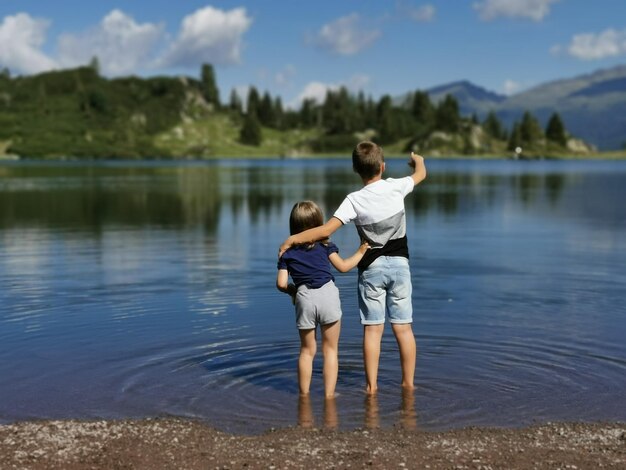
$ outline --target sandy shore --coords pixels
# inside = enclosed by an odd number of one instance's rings
[[[257,436],[238,436],[217,431],[201,423],[187,420],[166,418],[135,421],[50,421],[18,423],[0,426],[0,469],[179,469],[254,468],[277,469],[342,468],[498,469],[511,468],[550,468],[569,469],[626,468],[626,424],[551,424],[521,429],[492,429],[472,428],[442,432],[407,430],[402,428],[343,431],[297,428],[273,430]]]

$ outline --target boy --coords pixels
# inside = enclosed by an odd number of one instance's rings
[[[383,150],[373,142],[363,141],[356,146],[352,154],[353,168],[363,181],[363,188],[348,195],[334,214],[325,224],[290,236],[280,247],[279,256],[292,246],[327,238],[341,226],[353,221],[362,240],[367,242],[371,247],[359,263],[358,291],[361,322],[364,326],[363,350],[366,379],[366,392],[374,395],[377,391],[377,378],[381,343],[385,319],[388,315],[399,348],[402,372],[402,388],[413,389],[416,358],[416,346],[412,328],[411,282],[408,258],[404,198],[427,176],[423,157],[412,152],[410,165],[413,169],[412,175],[398,179],[382,179],[385,166]]]

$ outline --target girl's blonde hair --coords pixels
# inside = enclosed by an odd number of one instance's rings
[[[291,236],[311,228],[315,228],[324,224],[323,215],[322,211],[316,203],[312,201],[302,201],[295,204],[291,210],[289,223]],[[321,240],[322,243],[327,243],[328,239]]]

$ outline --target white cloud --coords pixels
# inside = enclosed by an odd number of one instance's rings
[[[552,52],[557,54],[565,51],[570,55],[577,58],[585,60],[595,60],[622,55],[626,55],[626,30],[619,31],[612,29],[608,29],[598,34],[590,33],[578,34],[573,37],[568,47],[565,49],[560,46],[556,46],[552,48]]]
[[[88,63],[94,56],[98,57],[102,72],[107,75],[117,75],[133,73],[139,68],[148,64],[155,45],[162,39],[164,32],[164,26],[150,23],[139,24],[131,17],[119,10],[113,10],[93,29],[81,34],[64,34],[58,39],[59,62],[64,66],[69,67]]]
[[[309,82],[298,96],[293,101],[289,103],[288,107],[295,109],[299,108],[305,99],[313,99],[316,103],[321,104],[325,101],[328,91],[338,91],[342,86],[347,88],[350,92],[355,93],[362,90],[367,85],[370,83],[370,77],[363,74],[356,74],[344,83],[335,84],[331,83],[325,83],[317,81]]]
[[[195,67],[201,63],[224,64],[235,64],[241,62],[241,53],[243,46],[243,36],[252,23],[252,18],[247,15],[245,8],[236,8],[229,11],[225,11],[208,6],[184,17],[179,35],[160,61],[160,65],[171,66]]]
[[[434,6],[427,4],[428,5],[423,5],[412,11],[410,16],[416,21],[423,22],[429,22],[434,20],[436,11]]]
[[[436,11],[434,6],[429,4],[425,4],[418,7],[407,7],[402,10],[413,20],[419,22],[428,22],[433,21],[435,17]]]
[[[554,55],[559,55],[563,53],[563,47],[560,45],[555,45],[550,48],[550,53]]]
[[[364,74],[357,74],[352,77],[348,80],[347,87],[350,91],[357,92],[365,88],[369,84],[371,80],[369,76]]]
[[[315,101],[319,104],[323,103],[325,101],[326,95],[329,90],[335,90],[339,89],[339,85],[328,84],[316,81],[307,84],[303,90],[298,96],[295,101],[295,103],[297,106],[302,103],[306,99],[311,99]]]
[[[45,41],[46,31],[49,25],[48,21],[34,18],[25,13],[19,13],[13,16],[6,16],[0,24],[0,66],[7,67],[14,72],[28,74],[36,73],[55,68],[57,63],[40,50]]]
[[[341,55],[353,55],[372,45],[382,34],[379,30],[371,28],[364,24],[361,18],[356,12],[350,15],[345,16],[323,26],[317,34],[314,42],[320,46],[334,53]]]
[[[289,88],[293,85],[292,81],[296,74],[296,68],[292,65],[288,65],[274,75],[274,80],[277,86]]]
[[[486,21],[494,20],[499,17],[518,18],[526,18],[537,22],[540,21],[550,13],[551,4],[558,2],[560,0],[484,0],[473,4],[474,9],[478,11],[480,18]]]
[[[521,89],[522,85],[514,80],[508,79],[504,81],[503,88],[503,92],[507,95],[511,95],[515,93]]]

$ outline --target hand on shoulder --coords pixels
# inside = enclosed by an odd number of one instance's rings
[[[282,245],[279,248],[278,257],[280,258],[287,250],[293,246],[293,242],[290,236],[288,239],[284,241]]]

